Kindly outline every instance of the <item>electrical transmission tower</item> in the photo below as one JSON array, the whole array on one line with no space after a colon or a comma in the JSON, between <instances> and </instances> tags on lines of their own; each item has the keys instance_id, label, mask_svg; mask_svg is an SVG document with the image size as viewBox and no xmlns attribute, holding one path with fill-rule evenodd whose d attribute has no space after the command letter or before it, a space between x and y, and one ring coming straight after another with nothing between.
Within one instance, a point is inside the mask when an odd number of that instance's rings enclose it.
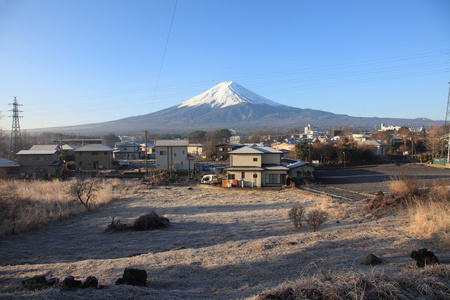
<instances>
[{"instance_id":1,"label":"electrical transmission tower","mask_svg":"<svg viewBox=\"0 0 450 300\"><path fill-rule=\"evenodd\" d=\"M9 105L13 105L13 109L11 111L13 112L12 119L11 137L10 140L10 149L9 158L11 159L15 158L16 154L20 149L21 151L21 135L19 119L22 117L18 114L23 111L20 111L18 107L23 105L19 104L15 96L14 98L14 102Z\"/></svg>"}]
</instances>

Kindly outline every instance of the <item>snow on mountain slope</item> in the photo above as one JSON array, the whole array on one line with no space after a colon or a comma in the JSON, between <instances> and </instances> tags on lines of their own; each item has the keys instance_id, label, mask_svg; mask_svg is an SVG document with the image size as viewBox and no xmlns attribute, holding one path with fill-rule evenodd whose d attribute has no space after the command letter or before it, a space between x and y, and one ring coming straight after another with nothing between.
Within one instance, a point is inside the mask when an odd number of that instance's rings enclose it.
<instances>
[{"instance_id":1,"label":"snow on mountain slope","mask_svg":"<svg viewBox=\"0 0 450 300\"><path fill-rule=\"evenodd\" d=\"M241 103L262 104L273 106L282 106L282 105L261 96L247 89L232 81L228 82L223 82L217 85L201 94L194 97L178 105L178 108L185 107L194 107L206 104L213 108L224 108L230 106L236 105Z\"/></svg>"}]
</instances>

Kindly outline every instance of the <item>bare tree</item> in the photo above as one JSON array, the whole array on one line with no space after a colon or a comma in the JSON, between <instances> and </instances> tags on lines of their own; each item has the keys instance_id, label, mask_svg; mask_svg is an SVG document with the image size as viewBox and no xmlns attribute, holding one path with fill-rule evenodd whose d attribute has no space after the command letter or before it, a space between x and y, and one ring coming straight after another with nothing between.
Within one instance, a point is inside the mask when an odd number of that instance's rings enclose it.
<instances>
[{"instance_id":1,"label":"bare tree","mask_svg":"<svg viewBox=\"0 0 450 300\"><path fill-rule=\"evenodd\" d=\"M305 220L309 225L313 227L313 231L315 232L317 228L319 228L328 218L328 214L324 211L317 209L315 209L308 213Z\"/></svg>"},{"instance_id":2,"label":"bare tree","mask_svg":"<svg viewBox=\"0 0 450 300\"><path fill-rule=\"evenodd\" d=\"M94 193L97 188L97 178L88 178L78 177L73 180L72 185L70 189L71 194L75 195L80 203L90 212L91 202L93 199Z\"/></svg>"},{"instance_id":3,"label":"bare tree","mask_svg":"<svg viewBox=\"0 0 450 300\"><path fill-rule=\"evenodd\" d=\"M425 141L425 145L427 149L431 154L434 159L438 154L441 148L442 144L442 139L444 131L444 127L443 126L439 127L435 125L430 125L429 129L426 135Z\"/></svg>"}]
</instances>

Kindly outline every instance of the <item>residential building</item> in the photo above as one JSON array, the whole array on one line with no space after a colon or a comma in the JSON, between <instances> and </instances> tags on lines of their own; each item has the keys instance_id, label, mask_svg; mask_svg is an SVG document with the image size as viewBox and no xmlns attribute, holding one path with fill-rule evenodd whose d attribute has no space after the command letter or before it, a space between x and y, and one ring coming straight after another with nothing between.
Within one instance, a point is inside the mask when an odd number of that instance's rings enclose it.
<instances>
[{"instance_id":1,"label":"residential building","mask_svg":"<svg viewBox=\"0 0 450 300\"><path fill-rule=\"evenodd\" d=\"M229 138L230 143L237 144L239 144L246 141L247 139L248 141L248 137L246 136L240 136L234 135Z\"/></svg>"},{"instance_id":2,"label":"residential building","mask_svg":"<svg viewBox=\"0 0 450 300\"><path fill-rule=\"evenodd\" d=\"M89 144L78 148L74 150L75 155L75 159L76 165L78 170L100 170L111 169L112 163L113 151L114 149L105 145L99 144Z\"/></svg>"},{"instance_id":3,"label":"residential building","mask_svg":"<svg viewBox=\"0 0 450 300\"><path fill-rule=\"evenodd\" d=\"M81 138L78 138L74 139L68 139L56 140L53 142L58 143L67 144L72 146L79 147L90 144L104 144L104 140L102 139L89 139Z\"/></svg>"},{"instance_id":4,"label":"residential building","mask_svg":"<svg viewBox=\"0 0 450 300\"><path fill-rule=\"evenodd\" d=\"M194 171L194 157L188 153L189 140L156 140L154 145L156 160L156 168L160 170L168 171L183 172L187 172Z\"/></svg>"},{"instance_id":5,"label":"residential building","mask_svg":"<svg viewBox=\"0 0 450 300\"><path fill-rule=\"evenodd\" d=\"M21 177L44 178L57 177L61 175L62 169L62 164L60 154L60 149L58 145L34 145L28 150L22 150L17 153L18 159L20 166L19 170Z\"/></svg>"},{"instance_id":6,"label":"residential building","mask_svg":"<svg viewBox=\"0 0 450 300\"><path fill-rule=\"evenodd\" d=\"M189 144L187 150L189 154L194 156L197 157L201 157L203 154L203 149L204 145L202 144Z\"/></svg>"},{"instance_id":7,"label":"residential building","mask_svg":"<svg viewBox=\"0 0 450 300\"><path fill-rule=\"evenodd\" d=\"M140 144L140 148L142 152L147 154L147 158L151 159L155 159L154 146L154 144L152 143L147 143L147 145L146 146L145 142ZM143 158L145 159L145 155Z\"/></svg>"},{"instance_id":8,"label":"residential building","mask_svg":"<svg viewBox=\"0 0 450 300\"><path fill-rule=\"evenodd\" d=\"M272 144L272 148L277 149L289 151L295 151L295 144L290 142L283 142L285 143Z\"/></svg>"},{"instance_id":9,"label":"residential building","mask_svg":"<svg viewBox=\"0 0 450 300\"><path fill-rule=\"evenodd\" d=\"M20 165L19 163L7 159L1 158L0 159L0 178L14 178L19 177Z\"/></svg>"},{"instance_id":10,"label":"residential building","mask_svg":"<svg viewBox=\"0 0 450 300\"><path fill-rule=\"evenodd\" d=\"M360 142L368 140L370 137L370 136L363 133L352 133L351 136L352 139L357 142Z\"/></svg>"},{"instance_id":11,"label":"residential building","mask_svg":"<svg viewBox=\"0 0 450 300\"><path fill-rule=\"evenodd\" d=\"M245 146L244 144L228 143L224 143L226 144L220 144L215 146L215 152L213 156L212 157L214 160L227 161L229 160L229 152Z\"/></svg>"},{"instance_id":12,"label":"residential building","mask_svg":"<svg viewBox=\"0 0 450 300\"><path fill-rule=\"evenodd\" d=\"M381 123L381 129L378 131L398 131L401 127L402 126L397 126L391 125L387 126L383 123Z\"/></svg>"},{"instance_id":13,"label":"residential building","mask_svg":"<svg viewBox=\"0 0 450 300\"><path fill-rule=\"evenodd\" d=\"M368 140L364 141L358 142L358 146L364 146L368 147L373 148L373 154L376 155L380 156L381 155L386 155L386 144L375 140Z\"/></svg>"},{"instance_id":14,"label":"residential building","mask_svg":"<svg viewBox=\"0 0 450 300\"><path fill-rule=\"evenodd\" d=\"M285 185L289 169L285 166L281 164L281 157L284 151L267 147L255 147L245 146L229 152L230 158L230 167L226 168L227 175L227 179L233 181L237 181L239 186L246 187L280 186Z\"/></svg>"},{"instance_id":15,"label":"residential building","mask_svg":"<svg viewBox=\"0 0 450 300\"><path fill-rule=\"evenodd\" d=\"M146 150L142 151L141 146L141 144L129 142L120 142L115 144L115 149L113 153L113 158L116 160L134 160L141 159L145 158L145 151Z\"/></svg>"},{"instance_id":16,"label":"residential building","mask_svg":"<svg viewBox=\"0 0 450 300\"><path fill-rule=\"evenodd\" d=\"M308 162L300 161L292 161L294 162L287 163L286 166L289 170L289 178L292 180L301 180L305 179L310 180L314 180L314 167L310 165L309 164Z\"/></svg>"}]
</instances>

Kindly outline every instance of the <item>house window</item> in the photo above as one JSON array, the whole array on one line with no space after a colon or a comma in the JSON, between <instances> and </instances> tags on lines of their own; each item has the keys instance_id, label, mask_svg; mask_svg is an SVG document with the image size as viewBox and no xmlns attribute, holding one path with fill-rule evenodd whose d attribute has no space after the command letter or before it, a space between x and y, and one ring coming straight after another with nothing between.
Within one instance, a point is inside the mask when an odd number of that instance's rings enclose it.
<instances>
[{"instance_id":1,"label":"house window","mask_svg":"<svg viewBox=\"0 0 450 300\"><path fill-rule=\"evenodd\" d=\"M223 150L223 148L220 148L217 150L222 152Z\"/></svg>"},{"instance_id":2,"label":"house window","mask_svg":"<svg viewBox=\"0 0 450 300\"><path fill-rule=\"evenodd\" d=\"M253 178L257 178L259 176L256 174L257 173L253 174Z\"/></svg>"},{"instance_id":3,"label":"house window","mask_svg":"<svg viewBox=\"0 0 450 300\"><path fill-rule=\"evenodd\" d=\"M257 162L258 160L258 158L256 157L252 159L254 160L252 161Z\"/></svg>"},{"instance_id":4,"label":"house window","mask_svg":"<svg viewBox=\"0 0 450 300\"><path fill-rule=\"evenodd\" d=\"M183 165L183 161L182 160L180 164Z\"/></svg>"},{"instance_id":5,"label":"house window","mask_svg":"<svg viewBox=\"0 0 450 300\"><path fill-rule=\"evenodd\" d=\"M95 151L92 151L91 154L92 156L96 156L99 155L99 152Z\"/></svg>"},{"instance_id":6,"label":"house window","mask_svg":"<svg viewBox=\"0 0 450 300\"><path fill-rule=\"evenodd\" d=\"M104 153L105 157L107 154L106 150Z\"/></svg>"},{"instance_id":7,"label":"house window","mask_svg":"<svg viewBox=\"0 0 450 300\"><path fill-rule=\"evenodd\" d=\"M234 180L235 178L235 174L228 174L228 179Z\"/></svg>"},{"instance_id":8,"label":"house window","mask_svg":"<svg viewBox=\"0 0 450 300\"><path fill-rule=\"evenodd\" d=\"M166 151L160 151L160 153L158 154L162 155L166 155Z\"/></svg>"},{"instance_id":9,"label":"house window","mask_svg":"<svg viewBox=\"0 0 450 300\"><path fill-rule=\"evenodd\" d=\"M173 153L173 156L176 157L176 153Z\"/></svg>"},{"instance_id":10,"label":"house window","mask_svg":"<svg viewBox=\"0 0 450 300\"><path fill-rule=\"evenodd\" d=\"M183 149L182 152L183 156L185 153L185 151Z\"/></svg>"},{"instance_id":11,"label":"house window","mask_svg":"<svg viewBox=\"0 0 450 300\"><path fill-rule=\"evenodd\" d=\"M232 148L228 148L228 151L232 151L234 149Z\"/></svg>"},{"instance_id":12,"label":"house window","mask_svg":"<svg viewBox=\"0 0 450 300\"><path fill-rule=\"evenodd\" d=\"M125 151L128 149L125 147L124 150Z\"/></svg>"},{"instance_id":13,"label":"house window","mask_svg":"<svg viewBox=\"0 0 450 300\"><path fill-rule=\"evenodd\" d=\"M266 174L266 184L280 184L280 174Z\"/></svg>"},{"instance_id":14,"label":"house window","mask_svg":"<svg viewBox=\"0 0 450 300\"><path fill-rule=\"evenodd\" d=\"M244 179L245 177L245 172L241 172L241 178Z\"/></svg>"}]
</instances>

